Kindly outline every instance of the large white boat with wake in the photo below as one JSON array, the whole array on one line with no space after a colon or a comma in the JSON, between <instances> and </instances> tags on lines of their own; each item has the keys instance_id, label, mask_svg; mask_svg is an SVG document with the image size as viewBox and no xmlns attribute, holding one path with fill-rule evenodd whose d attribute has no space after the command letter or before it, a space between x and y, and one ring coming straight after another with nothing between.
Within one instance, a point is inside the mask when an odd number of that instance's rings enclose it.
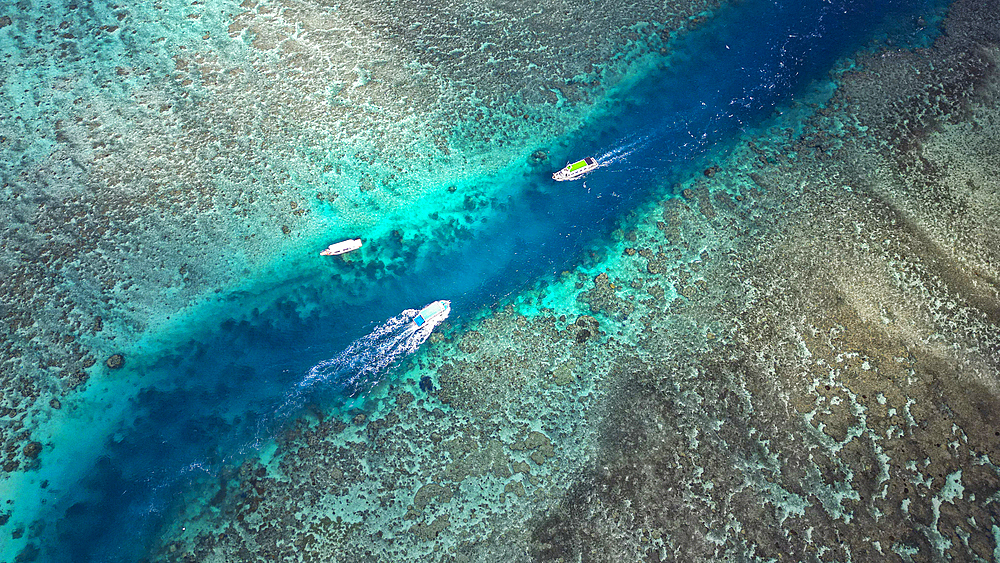
<instances>
[{"instance_id":1,"label":"large white boat with wake","mask_svg":"<svg viewBox=\"0 0 1000 563\"><path fill-rule=\"evenodd\" d=\"M584 159L573 163L568 163L565 168L554 173L552 176L554 180L559 181L575 180L595 169L599 166L598 162L593 157L588 157Z\"/></svg>"},{"instance_id":2,"label":"large white boat with wake","mask_svg":"<svg viewBox=\"0 0 1000 563\"><path fill-rule=\"evenodd\" d=\"M320 255L327 256L334 256L344 254L359 249L362 245L361 239L350 239L341 242L332 244L327 248L319 253Z\"/></svg>"},{"instance_id":3,"label":"large white boat with wake","mask_svg":"<svg viewBox=\"0 0 1000 563\"><path fill-rule=\"evenodd\" d=\"M413 322L417 328L421 328L430 323L436 324L445 319L450 312L450 301L446 300L439 300L429 304L419 311L417 315L414 317Z\"/></svg>"}]
</instances>

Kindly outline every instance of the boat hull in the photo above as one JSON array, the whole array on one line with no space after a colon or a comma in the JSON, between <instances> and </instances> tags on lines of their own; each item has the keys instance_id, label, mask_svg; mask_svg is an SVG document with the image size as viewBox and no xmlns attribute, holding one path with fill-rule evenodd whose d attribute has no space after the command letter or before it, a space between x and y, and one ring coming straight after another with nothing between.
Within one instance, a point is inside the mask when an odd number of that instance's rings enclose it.
<instances>
[{"instance_id":1,"label":"boat hull","mask_svg":"<svg viewBox=\"0 0 1000 563\"><path fill-rule=\"evenodd\" d=\"M320 255L325 256L334 256L344 254L359 249L362 245L361 239L350 239L341 242L332 244L326 249L320 252Z\"/></svg>"},{"instance_id":2,"label":"boat hull","mask_svg":"<svg viewBox=\"0 0 1000 563\"><path fill-rule=\"evenodd\" d=\"M580 178L599 167L599 163L594 158L588 157L585 159L569 164L564 168L554 173L551 177L557 181L570 181Z\"/></svg>"},{"instance_id":3,"label":"boat hull","mask_svg":"<svg viewBox=\"0 0 1000 563\"><path fill-rule=\"evenodd\" d=\"M419 311L413 320L413 324L418 328L423 328L427 326L432 327L444 320L450 313L450 301L446 300L440 300L431 303Z\"/></svg>"}]
</instances>

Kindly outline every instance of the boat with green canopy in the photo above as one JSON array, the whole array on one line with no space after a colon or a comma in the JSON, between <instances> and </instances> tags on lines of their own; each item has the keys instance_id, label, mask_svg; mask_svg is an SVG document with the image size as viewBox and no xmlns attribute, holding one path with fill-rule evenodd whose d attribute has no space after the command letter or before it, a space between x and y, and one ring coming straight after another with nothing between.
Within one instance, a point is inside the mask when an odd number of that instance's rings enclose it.
<instances>
[{"instance_id":1,"label":"boat with green canopy","mask_svg":"<svg viewBox=\"0 0 1000 563\"><path fill-rule=\"evenodd\" d=\"M595 158L588 157L581 160L569 164L564 168L554 173L552 176L554 180L559 181L575 180L596 169L599 165Z\"/></svg>"}]
</instances>

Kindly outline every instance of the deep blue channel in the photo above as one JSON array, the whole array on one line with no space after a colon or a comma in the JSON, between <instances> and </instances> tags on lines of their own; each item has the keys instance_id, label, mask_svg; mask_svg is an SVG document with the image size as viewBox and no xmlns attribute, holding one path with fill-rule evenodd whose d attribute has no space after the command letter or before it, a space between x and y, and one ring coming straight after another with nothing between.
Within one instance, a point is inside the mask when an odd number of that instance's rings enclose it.
<instances>
[{"instance_id":1,"label":"deep blue channel","mask_svg":"<svg viewBox=\"0 0 1000 563\"><path fill-rule=\"evenodd\" d=\"M745 128L760 123L815 79L824 77L836 60L863 47L879 34L889 33L900 43L917 38L917 17L940 13L933 0L741 0L678 40L668 63L623 94L615 114L587 126L565 145L550 149L552 166L531 177L511 179L513 196L504 218L476 228L469 244L457 252L405 265L400 272L364 289L364 297L353 305L329 308L302 319L290 302L282 302L243 321L216 321L211 330L200 330L153 368L161 374L153 379L175 381L168 389L151 387L139 395L130 419L94 460L82 483L52 484L64 493L52 503L36 542L45 561L136 561L145 557L174 509L171 499L181 494L195 476L232 470L249 454L262 426L272 432L295 413L274 414L313 364L330 357L370 331L374 322L441 298L453 300L453 318L503 300L538 279L568 269L585 248L598 242L621 216L646 198L652 185L669 177L681 178L716 148L736 139ZM548 175L565 160L602 155L613 161L581 182L554 183ZM330 279L299 279L288 288L299 293L319 292Z\"/></svg>"}]
</instances>

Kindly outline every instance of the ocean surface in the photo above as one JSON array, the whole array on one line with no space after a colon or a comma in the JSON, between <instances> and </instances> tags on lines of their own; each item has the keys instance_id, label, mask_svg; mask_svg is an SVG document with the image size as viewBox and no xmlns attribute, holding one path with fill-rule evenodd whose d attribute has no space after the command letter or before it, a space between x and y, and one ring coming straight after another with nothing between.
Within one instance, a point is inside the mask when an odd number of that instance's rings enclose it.
<instances>
[{"instance_id":1,"label":"ocean surface","mask_svg":"<svg viewBox=\"0 0 1000 563\"><path fill-rule=\"evenodd\" d=\"M143 559L178 512L178 503L196 482L236 477L238 467L248 458L268 455L277 436L300 415L317 410L348 420L366 410L368 396L393 383L400 367L434 342L409 324L417 309L437 299L451 300L451 316L437 330L445 334L463 330L541 280L553 280L604 246L629 212L709 166L750 131L814 87L855 51L890 40L897 45L918 45L933 35L932 15L941 13L941 3L924 0L744 0L725 7L671 42L670 47L613 88L578 129L561 139L536 138L517 164L462 180L491 187L495 204L489 218L461 225L456 243L438 250L396 254L384 261L392 266L377 278L354 277L351 270L365 263L359 258L325 260L312 252L273 266L281 278L246 279L239 290L220 286L222 298L189 314L168 333L127 355L124 371L92 381L52 419L34 421L47 430L48 442L42 465L18 480L12 520L30 523L27 540L38 549L36 560L58 562L129 562ZM602 166L581 181L556 183L549 176L562 162L595 155ZM0 560L13 561L27 542L0 542ZM430 217L432 202L419 201L413 215ZM380 249L369 245L362 251L365 261L378 260ZM546 160L525 166L536 150L545 152ZM8 53L29 47L6 45Z\"/></svg>"}]
</instances>

